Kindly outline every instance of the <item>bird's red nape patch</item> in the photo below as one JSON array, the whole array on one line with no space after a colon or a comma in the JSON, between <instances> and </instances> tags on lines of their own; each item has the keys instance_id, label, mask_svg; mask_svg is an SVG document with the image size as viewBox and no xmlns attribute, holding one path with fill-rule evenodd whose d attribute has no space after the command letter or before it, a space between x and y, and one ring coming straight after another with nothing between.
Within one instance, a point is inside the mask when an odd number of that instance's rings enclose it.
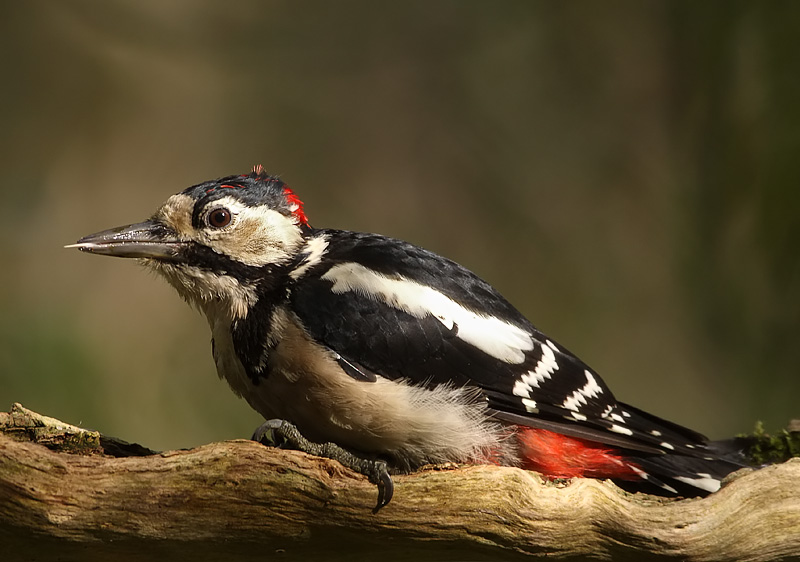
<instances>
[{"instance_id":1,"label":"bird's red nape patch","mask_svg":"<svg viewBox=\"0 0 800 562\"><path fill-rule=\"evenodd\" d=\"M284 195L292 213L299 225L310 226L306 215L303 209L303 203L289 187L284 185L283 189ZM255 179L265 181L279 181L268 174L262 165L259 164L254 166L250 176ZM241 176L246 178L246 175Z\"/></svg>"},{"instance_id":2,"label":"bird's red nape patch","mask_svg":"<svg viewBox=\"0 0 800 562\"><path fill-rule=\"evenodd\" d=\"M642 476L636 465L621 455L618 451L598 443L564 435L541 429L520 427L517 436L520 446L521 457L523 461L522 468L536 471L550 478L562 478L583 477L605 479L639 480Z\"/></svg>"},{"instance_id":3,"label":"bird's red nape patch","mask_svg":"<svg viewBox=\"0 0 800 562\"><path fill-rule=\"evenodd\" d=\"M288 186L284 188L284 194L289 205L293 215L300 224L307 226L309 226L308 221L303 209L303 203Z\"/></svg>"}]
</instances>

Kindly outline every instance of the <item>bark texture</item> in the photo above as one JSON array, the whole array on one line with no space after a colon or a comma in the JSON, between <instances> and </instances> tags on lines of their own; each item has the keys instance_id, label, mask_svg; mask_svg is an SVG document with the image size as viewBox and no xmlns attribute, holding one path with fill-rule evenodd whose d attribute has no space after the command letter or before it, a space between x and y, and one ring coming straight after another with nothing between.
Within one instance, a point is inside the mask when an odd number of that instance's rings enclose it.
<instances>
[{"instance_id":1,"label":"bark texture","mask_svg":"<svg viewBox=\"0 0 800 562\"><path fill-rule=\"evenodd\" d=\"M332 461L293 451L273 449L245 440L215 443L190 450L156 453L59 422L14 405L10 413L0 413L0 559L5 560L151 560L171 556L197 561L227 559L248 560L356 560L376 557L382 560L518 560L545 557L566 560L589 559L715 561L761 561L800 558L800 459L736 475L721 491L703 499L672 500L625 493L611 483L580 478L562 485L544 483L535 473L497 466L460 466L395 477L396 491L392 503L374 516L371 511L376 498L376 487Z\"/></svg>"}]
</instances>

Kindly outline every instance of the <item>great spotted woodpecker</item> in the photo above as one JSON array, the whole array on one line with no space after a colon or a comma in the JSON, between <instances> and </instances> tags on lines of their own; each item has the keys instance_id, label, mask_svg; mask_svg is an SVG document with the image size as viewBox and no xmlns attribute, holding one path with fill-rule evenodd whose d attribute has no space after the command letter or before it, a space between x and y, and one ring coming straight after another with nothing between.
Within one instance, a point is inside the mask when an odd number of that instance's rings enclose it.
<instances>
[{"instance_id":1,"label":"great spotted woodpecker","mask_svg":"<svg viewBox=\"0 0 800 562\"><path fill-rule=\"evenodd\" d=\"M334 443L367 463L351 462L380 485L379 508L391 498L391 481L386 470L409 471L431 462L490 462L536 470L551 478L588 477L613 479L622 484L668 494L700 495L718 490L722 478L741 466L736 459L715 449L702 435L618 401L598 374L574 355L536 328L490 285L459 264L408 243L379 235L310 227L300 200L283 182L257 166L251 174L230 176L196 185L170 197L148 221L86 236L71 246L96 254L136 258L165 277L184 299L204 312L211 327L213 356L219 375L263 417L291 422L267 422L257 436L278 428L296 428L294 443Z\"/></svg>"}]
</instances>

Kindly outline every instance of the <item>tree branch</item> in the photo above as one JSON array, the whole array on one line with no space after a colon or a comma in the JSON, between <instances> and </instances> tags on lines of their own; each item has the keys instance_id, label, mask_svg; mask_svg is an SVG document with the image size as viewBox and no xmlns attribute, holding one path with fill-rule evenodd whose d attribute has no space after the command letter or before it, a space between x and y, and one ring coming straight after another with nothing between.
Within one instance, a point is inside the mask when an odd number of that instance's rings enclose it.
<instances>
[{"instance_id":1,"label":"tree branch","mask_svg":"<svg viewBox=\"0 0 800 562\"><path fill-rule=\"evenodd\" d=\"M800 459L738 475L718 492L704 499L674 500L625 493L611 483L580 478L563 485L546 484L534 473L508 467L470 466L420 472L395 478L396 490L394 501L375 516L371 512L376 492L372 484L333 461L242 440L211 444L194 449L146 455L147 449L106 438L16 406L7 414L0 413L0 547L5 560L37 559L139 561L174 556L198 561L223 559L262 560L277 556L282 560L303 560L314 556L330 560L351 560L374 556L384 560L515 560L534 557L706 561L765 561L800 555ZM60 453L29 439L73 451Z\"/></svg>"}]
</instances>

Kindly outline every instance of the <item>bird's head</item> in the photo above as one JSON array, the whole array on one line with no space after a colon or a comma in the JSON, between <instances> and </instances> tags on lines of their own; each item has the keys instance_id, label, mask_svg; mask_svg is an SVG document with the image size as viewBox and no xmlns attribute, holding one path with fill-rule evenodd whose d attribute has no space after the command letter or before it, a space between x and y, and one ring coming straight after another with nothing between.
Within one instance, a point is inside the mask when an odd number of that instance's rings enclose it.
<instances>
[{"instance_id":1,"label":"bird's head","mask_svg":"<svg viewBox=\"0 0 800 562\"><path fill-rule=\"evenodd\" d=\"M143 222L114 228L86 236L71 246L90 253L121 257L136 258L165 276L186 300L202 308L218 304L227 305L233 318L244 316L257 299L257 291L268 285L276 270L293 260L304 241L304 235L310 230L301 202L284 183L258 166L249 174L226 177L196 185L170 197L151 218Z\"/></svg>"}]
</instances>

